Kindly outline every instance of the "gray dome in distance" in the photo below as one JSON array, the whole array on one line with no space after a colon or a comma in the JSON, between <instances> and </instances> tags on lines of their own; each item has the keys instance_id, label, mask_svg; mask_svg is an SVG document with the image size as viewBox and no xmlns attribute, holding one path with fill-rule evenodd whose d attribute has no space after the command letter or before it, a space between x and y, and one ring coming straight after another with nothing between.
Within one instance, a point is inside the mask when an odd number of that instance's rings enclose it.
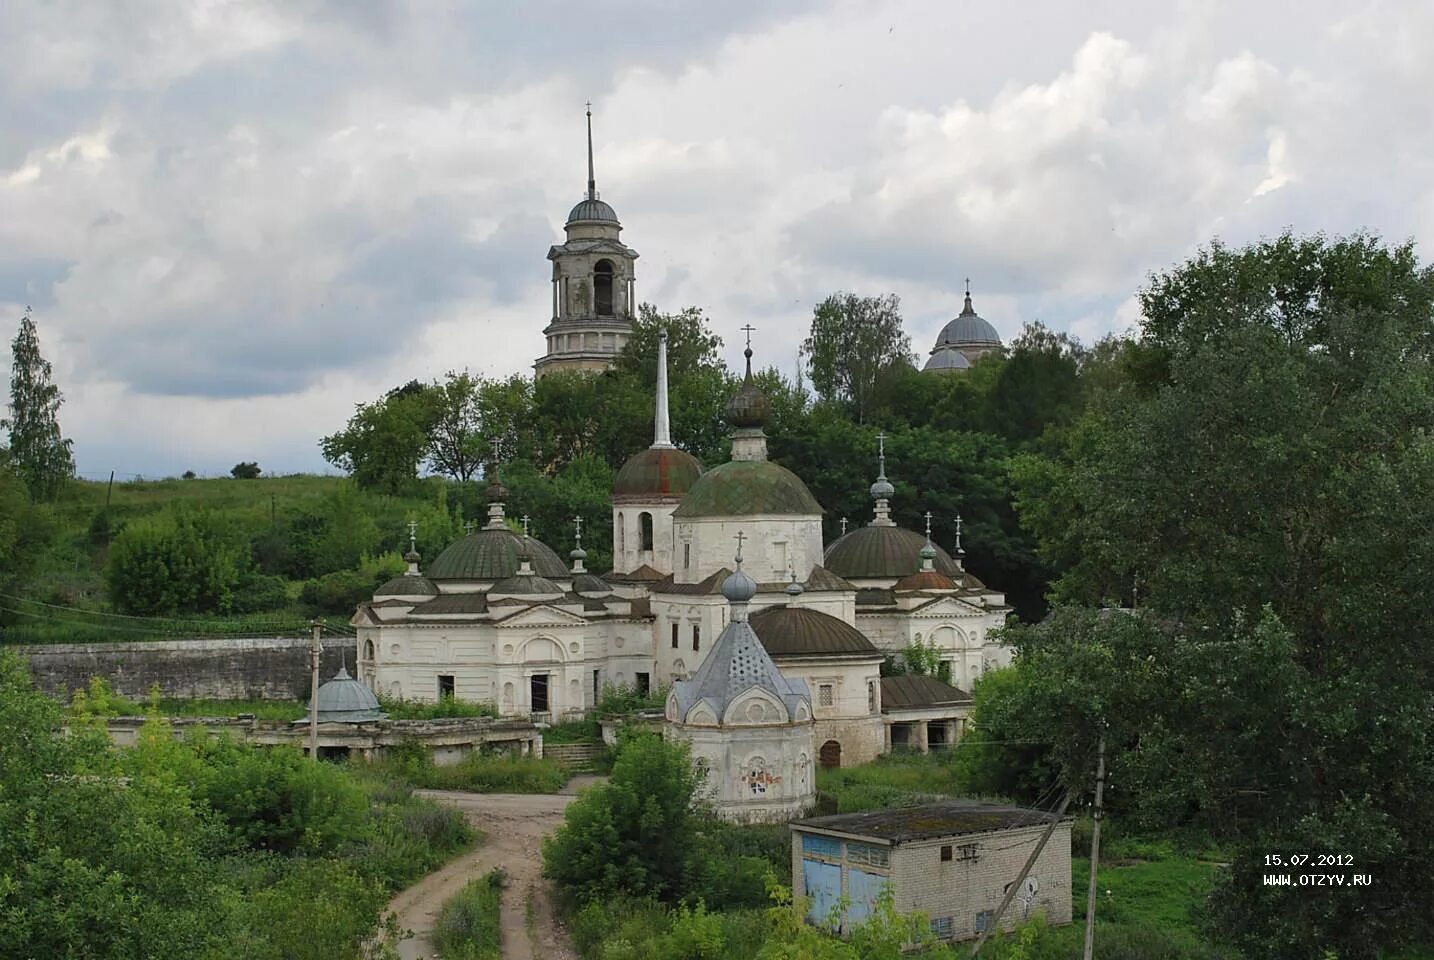
<instances>
[{"instance_id":1,"label":"gray dome in distance","mask_svg":"<svg viewBox=\"0 0 1434 960\"><path fill-rule=\"evenodd\" d=\"M345 667L341 667L333 678L320 686L318 693L318 719L320 723L333 722L358 723L378 720L384 717L377 696L367 687L350 676Z\"/></svg>"}]
</instances>

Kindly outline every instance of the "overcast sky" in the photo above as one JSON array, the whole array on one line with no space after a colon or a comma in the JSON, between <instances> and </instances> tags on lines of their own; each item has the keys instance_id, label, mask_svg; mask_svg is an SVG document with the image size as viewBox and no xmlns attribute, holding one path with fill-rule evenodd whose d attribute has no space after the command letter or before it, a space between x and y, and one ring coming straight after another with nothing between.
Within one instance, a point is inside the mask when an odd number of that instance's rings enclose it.
<instances>
[{"instance_id":1,"label":"overcast sky","mask_svg":"<svg viewBox=\"0 0 1434 960\"><path fill-rule=\"evenodd\" d=\"M753 323L758 361L791 370L814 303L834 290L899 294L914 347L924 356L970 275L977 308L1008 339L1034 318L1087 340L1134 325L1133 294L1149 272L1174 264L1215 235L1235 243L1282 231L1375 231L1391 241L1427 237L1434 226L1433 5L1426 3L989 3L491 2L34 2L0 2L0 333L8 342L29 303L66 399L61 418L83 476L223 473L238 460L258 460L268 473L325 469L316 440L342 426L354 406L400 383L461 367L486 376L532 371L550 308L548 249L584 188L583 101L593 100L598 185L639 253L637 293L665 310L701 305L738 361L740 325Z\"/></svg>"}]
</instances>

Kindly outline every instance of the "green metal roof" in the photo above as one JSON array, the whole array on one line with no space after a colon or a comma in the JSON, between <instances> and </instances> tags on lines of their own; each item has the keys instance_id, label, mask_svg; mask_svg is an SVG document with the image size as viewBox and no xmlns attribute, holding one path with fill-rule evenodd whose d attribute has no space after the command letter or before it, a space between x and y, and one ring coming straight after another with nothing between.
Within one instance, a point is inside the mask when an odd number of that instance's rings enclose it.
<instances>
[{"instance_id":1,"label":"green metal roof","mask_svg":"<svg viewBox=\"0 0 1434 960\"><path fill-rule=\"evenodd\" d=\"M900 527L870 525L852 531L832 543L825 552L823 566L842 578L902 578L919 571L921 563L920 553L927 540L920 534ZM958 581L962 574L949 554L937 546L933 565L936 571Z\"/></svg>"},{"instance_id":2,"label":"green metal roof","mask_svg":"<svg viewBox=\"0 0 1434 960\"><path fill-rule=\"evenodd\" d=\"M881 678L882 709L916 709L972 702L972 695L936 678L920 675L904 675Z\"/></svg>"},{"instance_id":3,"label":"green metal roof","mask_svg":"<svg viewBox=\"0 0 1434 960\"><path fill-rule=\"evenodd\" d=\"M425 575L431 580L501 580L515 575L519 566L519 554L524 538L510 529L481 529L449 545L430 566ZM533 568L538 575L551 578L566 579L569 573L563 561L546 545L530 537L527 542Z\"/></svg>"},{"instance_id":4,"label":"green metal roof","mask_svg":"<svg viewBox=\"0 0 1434 960\"><path fill-rule=\"evenodd\" d=\"M866 655L877 658L881 655L869 639L854 627L833 616L805 607L771 607L750 615L750 624L771 656L843 656Z\"/></svg>"},{"instance_id":5,"label":"green metal roof","mask_svg":"<svg viewBox=\"0 0 1434 960\"><path fill-rule=\"evenodd\" d=\"M767 515L821 516L822 509L800 478L782 466L767 460L729 461L706 471L689 490L681 505L674 512L674 518Z\"/></svg>"},{"instance_id":6,"label":"green metal roof","mask_svg":"<svg viewBox=\"0 0 1434 960\"><path fill-rule=\"evenodd\" d=\"M702 464L693 455L676 448L648 448L632 456L623 464L616 477L613 492L615 500L630 498L639 499L658 497L680 497L687 493L703 472Z\"/></svg>"}]
</instances>

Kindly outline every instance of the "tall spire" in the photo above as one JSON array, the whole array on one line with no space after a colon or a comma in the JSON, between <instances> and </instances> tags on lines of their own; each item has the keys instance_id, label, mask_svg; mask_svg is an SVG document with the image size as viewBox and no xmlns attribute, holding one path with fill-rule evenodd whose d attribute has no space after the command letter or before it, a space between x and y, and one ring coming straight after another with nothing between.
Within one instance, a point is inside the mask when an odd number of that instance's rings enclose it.
<instances>
[{"instance_id":1,"label":"tall spire","mask_svg":"<svg viewBox=\"0 0 1434 960\"><path fill-rule=\"evenodd\" d=\"M667 346L668 338L666 330L662 330L659 335L656 395L656 405L653 448L671 448L669 416L667 361Z\"/></svg>"},{"instance_id":2,"label":"tall spire","mask_svg":"<svg viewBox=\"0 0 1434 960\"><path fill-rule=\"evenodd\" d=\"M970 280L968 276L965 281L965 294L964 305L960 316L974 316L975 312L973 306L971 297Z\"/></svg>"},{"instance_id":3,"label":"tall spire","mask_svg":"<svg viewBox=\"0 0 1434 960\"><path fill-rule=\"evenodd\" d=\"M594 165L593 158L591 111L591 100L586 103L587 131L587 154L588 166L587 199L592 200L598 199L595 183Z\"/></svg>"}]
</instances>

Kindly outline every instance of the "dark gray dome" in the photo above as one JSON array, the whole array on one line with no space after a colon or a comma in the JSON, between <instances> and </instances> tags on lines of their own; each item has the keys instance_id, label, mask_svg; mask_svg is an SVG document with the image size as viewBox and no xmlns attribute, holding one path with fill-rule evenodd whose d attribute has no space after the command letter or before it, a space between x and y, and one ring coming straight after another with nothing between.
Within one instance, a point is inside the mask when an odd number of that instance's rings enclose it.
<instances>
[{"instance_id":1,"label":"dark gray dome","mask_svg":"<svg viewBox=\"0 0 1434 960\"><path fill-rule=\"evenodd\" d=\"M587 597L607 596L613 593L611 586L600 577L590 573L577 574L573 580L573 590L580 595Z\"/></svg>"},{"instance_id":2,"label":"dark gray dome","mask_svg":"<svg viewBox=\"0 0 1434 960\"><path fill-rule=\"evenodd\" d=\"M540 575L520 573L495 584L489 590L487 596L493 599L505 597L534 599L543 598L556 598L564 595L564 590L553 581Z\"/></svg>"},{"instance_id":3,"label":"dark gray dome","mask_svg":"<svg viewBox=\"0 0 1434 960\"><path fill-rule=\"evenodd\" d=\"M318 719L320 723L331 722L358 723L378 720L384 717L377 697L369 688L349 675L345 667L341 667L333 678L319 687L318 696Z\"/></svg>"},{"instance_id":4,"label":"dark gray dome","mask_svg":"<svg viewBox=\"0 0 1434 960\"><path fill-rule=\"evenodd\" d=\"M567 219L567 224L584 221L604 222L621 225L613 208L603 200L592 198L585 198L573 207Z\"/></svg>"}]
</instances>

